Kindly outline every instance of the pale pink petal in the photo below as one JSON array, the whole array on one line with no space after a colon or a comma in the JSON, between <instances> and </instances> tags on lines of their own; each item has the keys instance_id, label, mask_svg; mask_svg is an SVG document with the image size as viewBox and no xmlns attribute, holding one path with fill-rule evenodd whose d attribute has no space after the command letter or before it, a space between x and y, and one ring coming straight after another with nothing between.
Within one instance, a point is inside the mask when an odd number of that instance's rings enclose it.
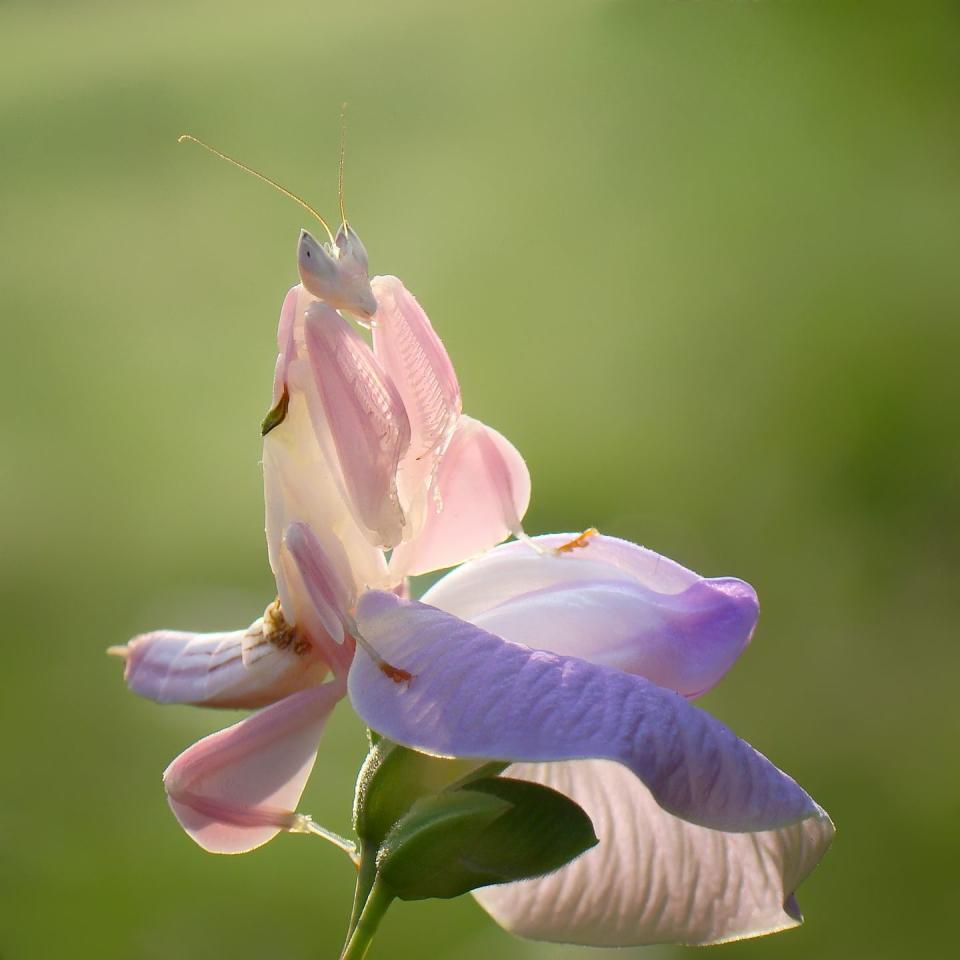
<instances>
[{"instance_id":1,"label":"pale pink petal","mask_svg":"<svg viewBox=\"0 0 960 960\"><path fill-rule=\"evenodd\" d=\"M171 808L184 829L204 850L220 853L245 853L271 840L279 831L297 827L296 809L315 760L321 735L330 712L345 692L342 681L319 685L292 695L223 730L202 739L178 756L164 772L164 785Z\"/></svg>"},{"instance_id":2,"label":"pale pink petal","mask_svg":"<svg viewBox=\"0 0 960 960\"><path fill-rule=\"evenodd\" d=\"M627 541L604 535L596 535L585 539L583 546L558 555L554 550L578 538L576 533L541 535L531 539L541 553L522 540L503 544L449 572L424 595L424 601L468 620L489 609L528 592L589 580L621 580L639 585L661 594L681 593L702 579L698 574L659 554Z\"/></svg>"},{"instance_id":3,"label":"pale pink petal","mask_svg":"<svg viewBox=\"0 0 960 960\"><path fill-rule=\"evenodd\" d=\"M689 698L699 696L718 683L749 642L759 614L756 595L750 586L736 579L697 580L681 593L660 594L637 583L620 580L576 580L522 594L470 618L480 627L506 639L550 652L578 657L639 675Z\"/></svg>"},{"instance_id":4,"label":"pale pink petal","mask_svg":"<svg viewBox=\"0 0 960 960\"><path fill-rule=\"evenodd\" d=\"M414 575L453 565L488 549L511 534L521 533L520 522L529 504L530 480L526 465L518 451L497 431L467 416L461 416L446 451L441 459L423 527L419 535L413 541L400 545L391 559L391 571L398 575Z\"/></svg>"},{"instance_id":5,"label":"pale pink petal","mask_svg":"<svg viewBox=\"0 0 960 960\"><path fill-rule=\"evenodd\" d=\"M783 930L802 922L793 893L822 858L835 832L825 813L776 830L736 833L707 829L674 817L656 804L647 788L621 765L603 760L579 760L547 764L518 764L507 769L507 775L548 785L570 797L588 813L601 843L553 874L532 880L483 888L473 894L500 925L516 935L547 941L604 946L622 946L664 943L710 944Z\"/></svg>"},{"instance_id":6,"label":"pale pink petal","mask_svg":"<svg viewBox=\"0 0 960 960\"><path fill-rule=\"evenodd\" d=\"M396 475L399 462L409 445L410 426L399 394L376 360L366 342L338 313L322 303L314 302L306 310L305 335L308 354L324 418L329 428L347 495L359 522L375 546L392 547L400 542L404 521L396 486Z\"/></svg>"},{"instance_id":7,"label":"pale pink petal","mask_svg":"<svg viewBox=\"0 0 960 960\"><path fill-rule=\"evenodd\" d=\"M253 708L268 704L321 681L327 672L327 666L315 649L286 644L282 647L270 642L261 617L246 630L202 634L161 630L135 637L124 647L110 650L125 657L125 682L134 693L161 703L183 703L225 708Z\"/></svg>"},{"instance_id":8,"label":"pale pink petal","mask_svg":"<svg viewBox=\"0 0 960 960\"><path fill-rule=\"evenodd\" d=\"M407 517L406 540L416 533L422 524L427 503L427 492L439 459L449 441L461 411L461 393L453 366L442 343L419 304L395 276L374 277L372 285L379 306L373 320L373 348L378 361L397 388L405 407L411 427L411 443L399 466L398 489Z\"/></svg>"}]
</instances>

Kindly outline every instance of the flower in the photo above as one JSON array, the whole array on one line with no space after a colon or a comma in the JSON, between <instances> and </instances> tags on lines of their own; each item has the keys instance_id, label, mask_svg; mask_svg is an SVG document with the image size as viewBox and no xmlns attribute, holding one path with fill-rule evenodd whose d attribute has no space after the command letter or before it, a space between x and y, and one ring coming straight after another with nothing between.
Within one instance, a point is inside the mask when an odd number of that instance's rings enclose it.
<instances>
[{"instance_id":1,"label":"flower","mask_svg":"<svg viewBox=\"0 0 960 960\"><path fill-rule=\"evenodd\" d=\"M668 942L708 944L782 930L802 921L793 892L823 856L835 832L828 816L793 780L719 722L687 702L716 684L749 642L759 611L754 591L739 579L705 579L657 554L613 537L536 537L542 556L520 543L505 544L447 574L417 603L374 591L361 598L357 616L361 632L383 655L418 675L407 691L397 691L360 655L349 673L349 697L365 722L385 736L419 750L440 755L514 760L506 775L547 785L570 797L590 815L600 844L559 870L540 878L479 889L474 895L495 920L511 932L536 939L592 945L635 945Z\"/></svg>"},{"instance_id":2,"label":"flower","mask_svg":"<svg viewBox=\"0 0 960 960\"><path fill-rule=\"evenodd\" d=\"M136 638L125 648L127 684L156 700L263 709L185 750L163 774L170 805L187 832L204 848L220 853L249 851L281 832L309 828L297 809L329 712L345 694L368 726L394 742L437 756L507 762L510 775L551 786L587 810L599 845L548 876L480 889L476 898L505 929L533 938L589 944L711 943L783 929L801 920L793 893L828 847L834 830L828 816L795 782L732 732L689 702L716 684L750 642L758 616L757 595L743 580L703 578L655 552L592 531L527 539L520 526L531 488L518 452L497 432L463 415L456 373L422 310L398 279L374 279L373 349L340 314L301 285L290 290L282 309L272 411L265 422L264 463L267 544L279 596L250 628L226 634L198 635L162 631ZM418 601L406 600L406 576L459 564ZM520 540L495 547L512 532Z\"/></svg>"}]
</instances>

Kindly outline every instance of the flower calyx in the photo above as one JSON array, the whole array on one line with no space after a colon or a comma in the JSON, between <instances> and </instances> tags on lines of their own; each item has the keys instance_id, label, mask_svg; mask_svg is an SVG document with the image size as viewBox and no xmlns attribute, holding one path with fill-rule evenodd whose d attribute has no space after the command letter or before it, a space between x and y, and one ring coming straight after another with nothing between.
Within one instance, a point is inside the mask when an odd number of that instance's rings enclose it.
<instances>
[{"instance_id":1,"label":"flower calyx","mask_svg":"<svg viewBox=\"0 0 960 960\"><path fill-rule=\"evenodd\" d=\"M481 886L531 878L561 867L598 842L589 818L577 804L548 787L502 777L505 762L433 757L382 739L373 745L358 778L354 816L356 832L360 839L361 871L369 877L372 862L377 883L399 899L453 898Z\"/></svg>"}]
</instances>

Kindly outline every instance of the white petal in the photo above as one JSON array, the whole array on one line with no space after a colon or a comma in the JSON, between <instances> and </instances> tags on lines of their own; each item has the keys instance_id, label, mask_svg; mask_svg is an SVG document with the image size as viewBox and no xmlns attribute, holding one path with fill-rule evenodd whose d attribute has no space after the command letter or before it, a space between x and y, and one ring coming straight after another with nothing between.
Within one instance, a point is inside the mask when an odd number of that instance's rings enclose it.
<instances>
[{"instance_id":1,"label":"white petal","mask_svg":"<svg viewBox=\"0 0 960 960\"><path fill-rule=\"evenodd\" d=\"M600 844L554 874L528 881L484 888L473 894L495 920L512 933L533 939L601 946L620 946L665 943L710 944L782 930L802 922L792 893L821 859L835 832L827 816L811 818L781 829L752 833L729 833L699 827L668 814L654 802L648 790L621 765L604 760L579 760L547 764L519 764L508 768L507 775L549 785L577 801L592 819Z\"/></svg>"},{"instance_id":2,"label":"white petal","mask_svg":"<svg viewBox=\"0 0 960 960\"><path fill-rule=\"evenodd\" d=\"M639 585L663 594L681 593L702 578L668 558L632 543L609 536L597 535L586 540L584 547L559 555L552 551L578 536L570 533L534 537L533 541L545 553L539 554L524 542L513 542L502 545L448 573L423 596L424 601L465 619L472 619L481 613L522 594L563 584L589 580L620 580Z\"/></svg>"}]
</instances>

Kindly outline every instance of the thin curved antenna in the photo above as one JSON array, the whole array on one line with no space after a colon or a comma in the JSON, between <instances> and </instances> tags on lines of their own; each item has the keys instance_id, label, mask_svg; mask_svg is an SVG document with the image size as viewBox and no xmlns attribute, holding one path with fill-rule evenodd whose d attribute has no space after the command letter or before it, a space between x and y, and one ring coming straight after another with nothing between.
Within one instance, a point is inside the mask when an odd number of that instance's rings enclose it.
<instances>
[{"instance_id":1,"label":"thin curved antenna","mask_svg":"<svg viewBox=\"0 0 960 960\"><path fill-rule=\"evenodd\" d=\"M348 225L345 208L344 193L344 174L346 139L346 113L347 103L344 102L341 107L340 122L340 142L338 172L338 201L341 220L344 225Z\"/></svg>"},{"instance_id":2,"label":"thin curved antenna","mask_svg":"<svg viewBox=\"0 0 960 960\"><path fill-rule=\"evenodd\" d=\"M327 234L331 243L334 243L334 236L329 226L323 217L310 205L304 200L277 182L234 158L229 156L199 139L189 134L184 134L178 137L178 144L187 141L196 143L212 154L232 164L247 173L266 183L297 203L311 214L320 222Z\"/></svg>"}]
</instances>

